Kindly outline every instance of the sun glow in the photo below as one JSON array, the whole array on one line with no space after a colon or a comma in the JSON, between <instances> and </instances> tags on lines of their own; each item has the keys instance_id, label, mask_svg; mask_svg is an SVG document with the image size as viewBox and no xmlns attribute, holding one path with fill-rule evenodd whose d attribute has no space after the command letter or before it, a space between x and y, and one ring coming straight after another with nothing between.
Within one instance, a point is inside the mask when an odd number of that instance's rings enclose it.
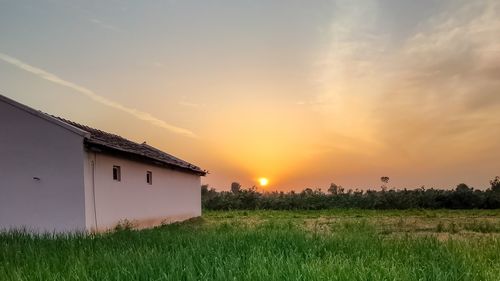
<instances>
[{"instance_id":1,"label":"sun glow","mask_svg":"<svg viewBox=\"0 0 500 281\"><path fill-rule=\"evenodd\" d=\"M261 186L263 187L268 185L269 181L267 178L259 178L259 181L258 179L260 186Z\"/></svg>"}]
</instances>

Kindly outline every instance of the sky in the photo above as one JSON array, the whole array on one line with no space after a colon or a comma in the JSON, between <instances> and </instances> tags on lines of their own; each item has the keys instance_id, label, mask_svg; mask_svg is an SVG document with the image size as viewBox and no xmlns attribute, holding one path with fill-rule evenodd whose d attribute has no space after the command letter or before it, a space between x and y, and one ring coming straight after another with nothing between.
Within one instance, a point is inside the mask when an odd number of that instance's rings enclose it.
<instances>
[{"instance_id":1,"label":"sky","mask_svg":"<svg viewBox=\"0 0 500 281\"><path fill-rule=\"evenodd\" d=\"M428 187L449 188L463 182L478 188L487 188L489 180L500 173L500 1L434 0L370 0L362 1L334 0L290 1L277 0L65 1L61 0L13 1L0 0L0 93L36 109L123 136L134 141L147 143L202 167L211 173L201 181L218 189L227 189L234 180L246 187L257 185L260 177L269 178L269 190L300 190L306 187L327 189L332 182L348 188L366 189L380 186L380 176L390 176L389 188Z\"/></svg>"}]
</instances>

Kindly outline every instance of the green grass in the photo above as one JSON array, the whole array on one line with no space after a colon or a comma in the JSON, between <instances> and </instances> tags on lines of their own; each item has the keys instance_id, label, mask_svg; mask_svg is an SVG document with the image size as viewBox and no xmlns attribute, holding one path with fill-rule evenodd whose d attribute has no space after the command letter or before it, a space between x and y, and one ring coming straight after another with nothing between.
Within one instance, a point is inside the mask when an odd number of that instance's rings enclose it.
<instances>
[{"instance_id":1,"label":"green grass","mask_svg":"<svg viewBox=\"0 0 500 281\"><path fill-rule=\"evenodd\" d=\"M208 212L202 218L183 223L139 231L124 230L111 233L91 236L77 235L51 237L47 236L34 236L23 233L10 233L0 234L0 280L500 280L500 238L499 233L500 211L378 211L334 210L330 211L264 211Z\"/></svg>"}]
</instances>

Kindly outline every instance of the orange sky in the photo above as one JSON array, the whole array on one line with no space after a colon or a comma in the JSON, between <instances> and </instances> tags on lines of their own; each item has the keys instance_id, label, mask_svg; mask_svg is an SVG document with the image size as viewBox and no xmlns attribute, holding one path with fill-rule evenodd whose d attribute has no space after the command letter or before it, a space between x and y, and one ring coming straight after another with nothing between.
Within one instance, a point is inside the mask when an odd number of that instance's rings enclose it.
<instances>
[{"instance_id":1,"label":"orange sky","mask_svg":"<svg viewBox=\"0 0 500 281\"><path fill-rule=\"evenodd\" d=\"M332 181L350 188L378 187L380 176L390 176L390 187L451 187L463 181L477 187L486 187L489 179L500 174L500 36L500 3L496 1L369 1L365 3L326 1L291 1L287 6L279 1L222 1L210 4L196 1L173 1L166 3L137 3L133 1L101 2L73 5L65 1L0 3L0 90L2 94L40 110L115 133L139 142L144 141L211 171L204 182L221 189L228 189L232 181L238 181L245 187L256 185L261 177L269 178L269 189L327 188Z\"/></svg>"}]
</instances>

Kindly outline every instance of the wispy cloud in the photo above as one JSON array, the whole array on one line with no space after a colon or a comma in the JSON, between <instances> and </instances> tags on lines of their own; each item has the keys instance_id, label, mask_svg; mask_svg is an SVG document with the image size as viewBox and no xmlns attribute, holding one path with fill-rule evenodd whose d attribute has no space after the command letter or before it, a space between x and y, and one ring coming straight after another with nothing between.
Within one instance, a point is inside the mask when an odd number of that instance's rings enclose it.
<instances>
[{"instance_id":1,"label":"wispy cloud","mask_svg":"<svg viewBox=\"0 0 500 281\"><path fill-rule=\"evenodd\" d=\"M196 108L200 108L205 106L204 104L200 104L186 101L179 101L178 104L185 107Z\"/></svg>"},{"instance_id":2,"label":"wispy cloud","mask_svg":"<svg viewBox=\"0 0 500 281\"><path fill-rule=\"evenodd\" d=\"M377 28L380 19L384 16L374 0L367 5L352 2L338 1L339 16L333 19L330 35L331 39L320 60L318 79L320 85L317 99L320 103L315 107L330 119L333 131L347 134L355 140L373 140L375 150L389 159L393 153L395 159L423 159L427 157L447 159L452 162L460 157L467 158L478 157L479 149L494 146L493 142L500 136L500 131L491 129L500 121L500 117L497 113L500 107L500 40L498 36L500 32L500 3L493 1L462 1L441 13L437 12L433 17L420 23L416 31L412 31L395 43ZM481 142L481 147L473 145Z\"/></svg>"},{"instance_id":3,"label":"wispy cloud","mask_svg":"<svg viewBox=\"0 0 500 281\"><path fill-rule=\"evenodd\" d=\"M50 82L69 88L99 103L124 112L133 116L134 117L174 133L189 137L198 137L193 132L187 129L172 125L146 112L131 108L97 94L93 91L89 89L69 81L63 79L54 74L26 63L18 59L0 52L0 60L10 64L20 69L24 70Z\"/></svg>"},{"instance_id":4,"label":"wispy cloud","mask_svg":"<svg viewBox=\"0 0 500 281\"><path fill-rule=\"evenodd\" d=\"M96 18L89 18L88 21L99 26L105 29L116 32L120 33L124 33L124 30L121 29L115 26L101 20Z\"/></svg>"}]
</instances>

